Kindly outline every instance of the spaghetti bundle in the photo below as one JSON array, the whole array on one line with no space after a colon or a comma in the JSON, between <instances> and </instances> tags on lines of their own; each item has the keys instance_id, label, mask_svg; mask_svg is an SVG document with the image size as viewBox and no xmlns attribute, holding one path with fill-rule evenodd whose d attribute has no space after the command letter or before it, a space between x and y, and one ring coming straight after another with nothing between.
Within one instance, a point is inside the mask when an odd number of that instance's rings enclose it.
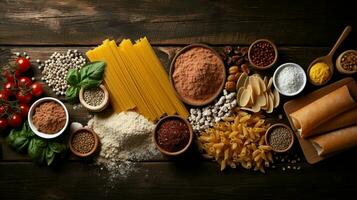
<instances>
[{"instance_id":1,"label":"spaghetti bundle","mask_svg":"<svg viewBox=\"0 0 357 200\"><path fill-rule=\"evenodd\" d=\"M150 120L154 121L166 114L170 115L177 114L185 118L188 118L188 113L184 105L177 97L166 73L150 44L146 38L142 38L134 44L128 39L124 39L118 46L114 41L105 40L102 45L86 53L90 61L104 61L107 63L106 70L104 74L104 82L111 96L111 101L114 111L118 113L123 111L134 110L143 115Z\"/></svg>"}]
</instances>

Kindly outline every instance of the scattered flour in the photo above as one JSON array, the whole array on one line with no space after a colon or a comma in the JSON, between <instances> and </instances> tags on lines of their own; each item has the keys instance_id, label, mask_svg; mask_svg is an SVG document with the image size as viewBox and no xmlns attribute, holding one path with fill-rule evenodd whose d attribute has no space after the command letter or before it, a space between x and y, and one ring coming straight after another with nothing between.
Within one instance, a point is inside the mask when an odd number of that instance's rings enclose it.
<instances>
[{"instance_id":1,"label":"scattered flour","mask_svg":"<svg viewBox=\"0 0 357 200\"><path fill-rule=\"evenodd\" d=\"M123 112L118 114L112 114L108 116L102 115L95 115L88 123L88 127L92 128L98 135L101 143L100 152L95 163L107 169L111 179L118 177L127 177L135 168L135 161L144 161L163 160L163 155L157 150L153 141L153 133L155 125L142 116L135 112Z\"/></svg>"}]
</instances>

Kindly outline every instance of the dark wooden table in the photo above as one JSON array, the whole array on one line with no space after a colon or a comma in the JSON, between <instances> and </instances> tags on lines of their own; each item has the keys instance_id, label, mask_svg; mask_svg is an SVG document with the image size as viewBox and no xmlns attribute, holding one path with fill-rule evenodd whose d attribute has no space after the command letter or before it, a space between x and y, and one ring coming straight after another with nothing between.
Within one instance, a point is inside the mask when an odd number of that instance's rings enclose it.
<instances>
[{"instance_id":1,"label":"dark wooden table","mask_svg":"<svg viewBox=\"0 0 357 200\"><path fill-rule=\"evenodd\" d=\"M236 45L247 46L257 38L267 38L273 40L279 48L279 63L296 62L306 68L315 57L326 54L346 25L351 25L354 29L337 53L347 49L357 48L357 26L356 7L352 1L271 1L255 0L221 1L158 0L154 1L135 1L131 0L119 1L67 0L48 1L46 0L28 1L13 0L9 1L1 0L0 5L0 60L2 64L10 61L12 52L27 51L33 59L46 59L54 51L62 52L68 49L79 49L83 52L99 44L107 37L119 40L126 38L136 39L145 35L149 38L165 67L169 66L170 60L176 49L188 44L198 42L208 43L217 48L227 45ZM339 199L344 199L350 196L354 197L357 191L356 148L312 166L302 160L297 164L301 170L281 170L287 165L277 163L275 169L268 169L266 174L239 169L220 172L216 163L204 161L199 157L193 156L186 160L136 163L135 171L126 178L116 179L114 187L110 187L107 182L106 173L90 163L70 158L61 165L49 168L34 164L26 157L11 150L1 136L0 161L0 199L158 199ZM86 123L89 115L85 110L73 111L72 106L67 104L71 112L73 120ZM297 142L293 153L301 155L301 150ZM308 85L308 89L305 93L317 88ZM343 78L336 73L334 80ZM35 74L38 79L40 75L35 69ZM54 95L50 91L46 95Z\"/></svg>"}]
</instances>

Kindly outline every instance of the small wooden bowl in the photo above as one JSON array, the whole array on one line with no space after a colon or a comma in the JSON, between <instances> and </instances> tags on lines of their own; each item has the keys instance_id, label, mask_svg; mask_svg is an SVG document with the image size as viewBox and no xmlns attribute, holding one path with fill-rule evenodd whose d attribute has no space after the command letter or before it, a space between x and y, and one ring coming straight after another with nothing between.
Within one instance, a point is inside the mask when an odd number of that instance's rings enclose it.
<instances>
[{"instance_id":1,"label":"small wooden bowl","mask_svg":"<svg viewBox=\"0 0 357 200\"><path fill-rule=\"evenodd\" d=\"M265 70L271 68L277 61L278 55L278 51L276 45L274 43L267 39L259 39L255 41L250 45L250 46L248 50L248 59L251 65L256 69L261 70ZM263 67L259 66L258 66L252 61L251 56L251 50L253 46L257 43L259 43L260 42L267 42L272 45L273 48L275 53L275 57L272 63L268 65Z\"/></svg>"},{"instance_id":2,"label":"small wooden bowl","mask_svg":"<svg viewBox=\"0 0 357 200\"><path fill-rule=\"evenodd\" d=\"M293 146L294 140L294 136L293 132L290 127L282 123L279 123L275 124L269 127L265 134L265 140L267 145L271 146L268 139L270 134L271 134L271 131L275 128L279 127L283 127L287 129L291 138L291 142L287 148L283 150L279 150L273 149L274 152L281 153L288 151Z\"/></svg>"},{"instance_id":3,"label":"small wooden bowl","mask_svg":"<svg viewBox=\"0 0 357 200\"><path fill-rule=\"evenodd\" d=\"M72 153L79 157L87 157L93 154L97 149L99 144L99 140L97 135L92 129L86 128L79 128L70 135L69 142L69 147ZM81 153L75 150L73 146L72 145L72 140L75 134L82 131L85 131L91 133L93 135L94 139L94 146L92 150L86 153Z\"/></svg>"},{"instance_id":4,"label":"small wooden bowl","mask_svg":"<svg viewBox=\"0 0 357 200\"><path fill-rule=\"evenodd\" d=\"M332 77L334 72L334 68L333 65L332 60L330 61L327 57L327 59L324 57L320 57L318 58L313 61L312 61L307 70L307 77L310 83L316 86L320 86L324 85L330 81ZM320 63L318 62L326 63L329 67L330 71L330 75L326 80L326 81L320 84L316 83L315 82L311 80L310 75L310 71L313 65L317 63Z\"/></svg>"},{"instance_id":5,"label":"small wooden bowl","mask_svg":"<svg viewBox=\"0 0 357 200\"><path fill-rule=\"evenodd\" d=\"M175 90L176 94L180 99L180 100L189 105L196 106L203 106L209 104L217 98L221 93L225 85L226 77L226 71L224 63L220 55L212 48L204 44L191 44L187 46L186 46L179 51L175 56L172 61L170 65L169 76L171 84ZM197 47L202 47L210 50L216 55L220 58L222 64L223 76L223 80L218 90L210 98L203 102L195 102L181 96L177 91L175 87L174 81L172 77L174 70L177 57L188 50L189 50Z\"/></svg>"},{"instance_id":6,"label":"small wooden bowl","mask_svg":"<svg viewBox=\"0 0 357 200\"><path fill-rule=\"evenodd\" d=\"M355 50L347 50L345 51L339 55L337 59L336 60L336 69L342 74L350 75L356 73L357 71L349 71L344 69L341 65L341 60L343 56L347 53L356 53L357 55L357 51Z\"/></svg>"},{"instance_id":7,"label":"small wooden bowl","mask_svg":"<svg viewBox=\"0 0 357 200\"><path fill-rule=\"evenodd\" d=\"M105 86L102 83L99 87L103 90L104 94L104 98L102 103L100 105L96 106L92 106L87 103L84 99L84 91L85 91L83 87L81 88L79 96L80 103L87 109L90 111L95 112L99 112L105 109L109 104L109 93Z\"/></svg>"},{"instance_id":8,"label":"small wooden bowl","mask_svg":"<svg viewBox=\"0 0 357 200\"><path fill-rule=\"evenodd\" d=\"M193 132L191 124L185 119L179 116L175 115L172 115L164 117L163 118L159 120L154 130L154 135L153 133L154 141L154 142L159 151L164 154L170 156L176 156L182 154L188 150L192 143L193 137ZM175 152L171 152L163 149L164 148L161 148L157 141L157 134L160 127L162 123L170 119L177 119L181 120L186 124L189 129L189 134L190 134L188 143L187 144L184 148L179 151Z\"/></svg>"}]
</instances>

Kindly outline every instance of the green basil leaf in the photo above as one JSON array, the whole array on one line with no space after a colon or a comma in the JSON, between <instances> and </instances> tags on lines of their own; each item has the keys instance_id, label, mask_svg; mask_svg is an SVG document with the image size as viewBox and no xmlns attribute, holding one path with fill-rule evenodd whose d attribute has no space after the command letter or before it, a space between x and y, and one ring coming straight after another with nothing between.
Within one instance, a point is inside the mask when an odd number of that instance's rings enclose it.
<instances>
[{"instance_id":1,"label":"green basil leaf","mask_svg":"<svg viewBox=\"0 0 357 200\"><path fill-rule=\"evenodd\" d=\"M25 151L28 147L30 140L26 140L26 142L24 142L20 147L19 145L18 149L20 152Z\"/></svg>"},{"instance_id":2,"label":"green basil leaf","mask_svg":"<svg viewBox=\"0 0 357 200\"><path fill-rule=\"evenodd\" d=\"M6 139L7 142L12 146L15 140L19 135L20 131L15 130L17 129L12 129Z\"/></svg>"},{"instance_id":3,"label":"green basil leaf","mask_svg":"<svg viewBox=\"0 0 357 200\"><path fill-rule=\"evenodd\" d=\"M13 145L14 148L18 151L24 150L22 148L27 145L28 141L28 139L24 137L20 137L22 136L18 137L14 140Z\"/></svg>"},{"instance_id":4,"label":"green basil leaf","mask_svg":"<svg viewBox=\"0 0 357 200\"><path fill-rule=\"evenodd\" d=\"M41 163L41 159L43 162L43 153L45 146L46 148L47 143L41 139L39 138L33 138L30 142L28 148L28 153L31 159L36 161L40 161Z\"/></svg>"},{"instance_id":5,"label":"green basil leaf","mask_svg":"<svg viewBox=\"0 0 357 200\"><path fill-rule=\"evenodd\" d=\"M66 150L66 145L56 142L51 142L50 144L49 142L49 147L54 153L58 153L59 154L65 151L63 150Z\"/></svg>"},{"instance_id":6,"label":"green basil leaf","mask_svg":"<svg viewBox=\"0 0 357 200\"><path fill-rule=\"evenodd\" d=\"M54 160L55 156L55 154L53 154L52 157L48 158L46 158L46 161L48 166L52 164Z\"/></svg>"},{"instance_id":7,"label":"green basil leaf","mask_svg":"<svg viewBox=\"0 0 357 200\"><path fill-rule=\"evenodd\" d=\"M53 162L55 155L55 153L50 149L52 148L47 147L46 150L46 161L48 166Z\"/></svg>"},{"instance_id":8,"label":"green basil leaf","mask_svg":"<svg viewBox=\"0 0 357 200\"><path fill-rule=\"evenodd\" d=\"M81 68L80 73L80 80L81 82L88 78L96 80L102 80L103 75L104 71L105 62L99 61L95 61L97 62L92 62L85 65Z\"/></svg>"},{"instance_id":9,"label":"green basil leaf","mask_svg":"<svg viewBox=\"0 0 357 200\"><path fill-rule=\"evenodd\" d=\"M97 80L86 78L88 79L86 79L82 81L81 80L80 87L81 85L84 89L88 89L98 87L101 83L102 82Z\"/></svg>"},{"instance_id":10,"label":"green basil leaf","mask_svg":"<svg viewBox=\"0 0 357 200\"><path fill-rule=\"evenodd\" d=\"M72 86L70 87L66 90L66 100L70 101L71 102L77 102L78 100L79 93L80 89L79 87Z\"/></svg>"},{"instance_id":11,"label":"green basil leaf","mask_svg":"<svg viewBox=\"0 0 357 200\"><path fill-rule=\"evenodd\" d=\"M77 86L77 85L80 81L80 77L79 73L77 69L69 69L66 79L68 84L72 86Z\"/></svg>"}]
</instances>

